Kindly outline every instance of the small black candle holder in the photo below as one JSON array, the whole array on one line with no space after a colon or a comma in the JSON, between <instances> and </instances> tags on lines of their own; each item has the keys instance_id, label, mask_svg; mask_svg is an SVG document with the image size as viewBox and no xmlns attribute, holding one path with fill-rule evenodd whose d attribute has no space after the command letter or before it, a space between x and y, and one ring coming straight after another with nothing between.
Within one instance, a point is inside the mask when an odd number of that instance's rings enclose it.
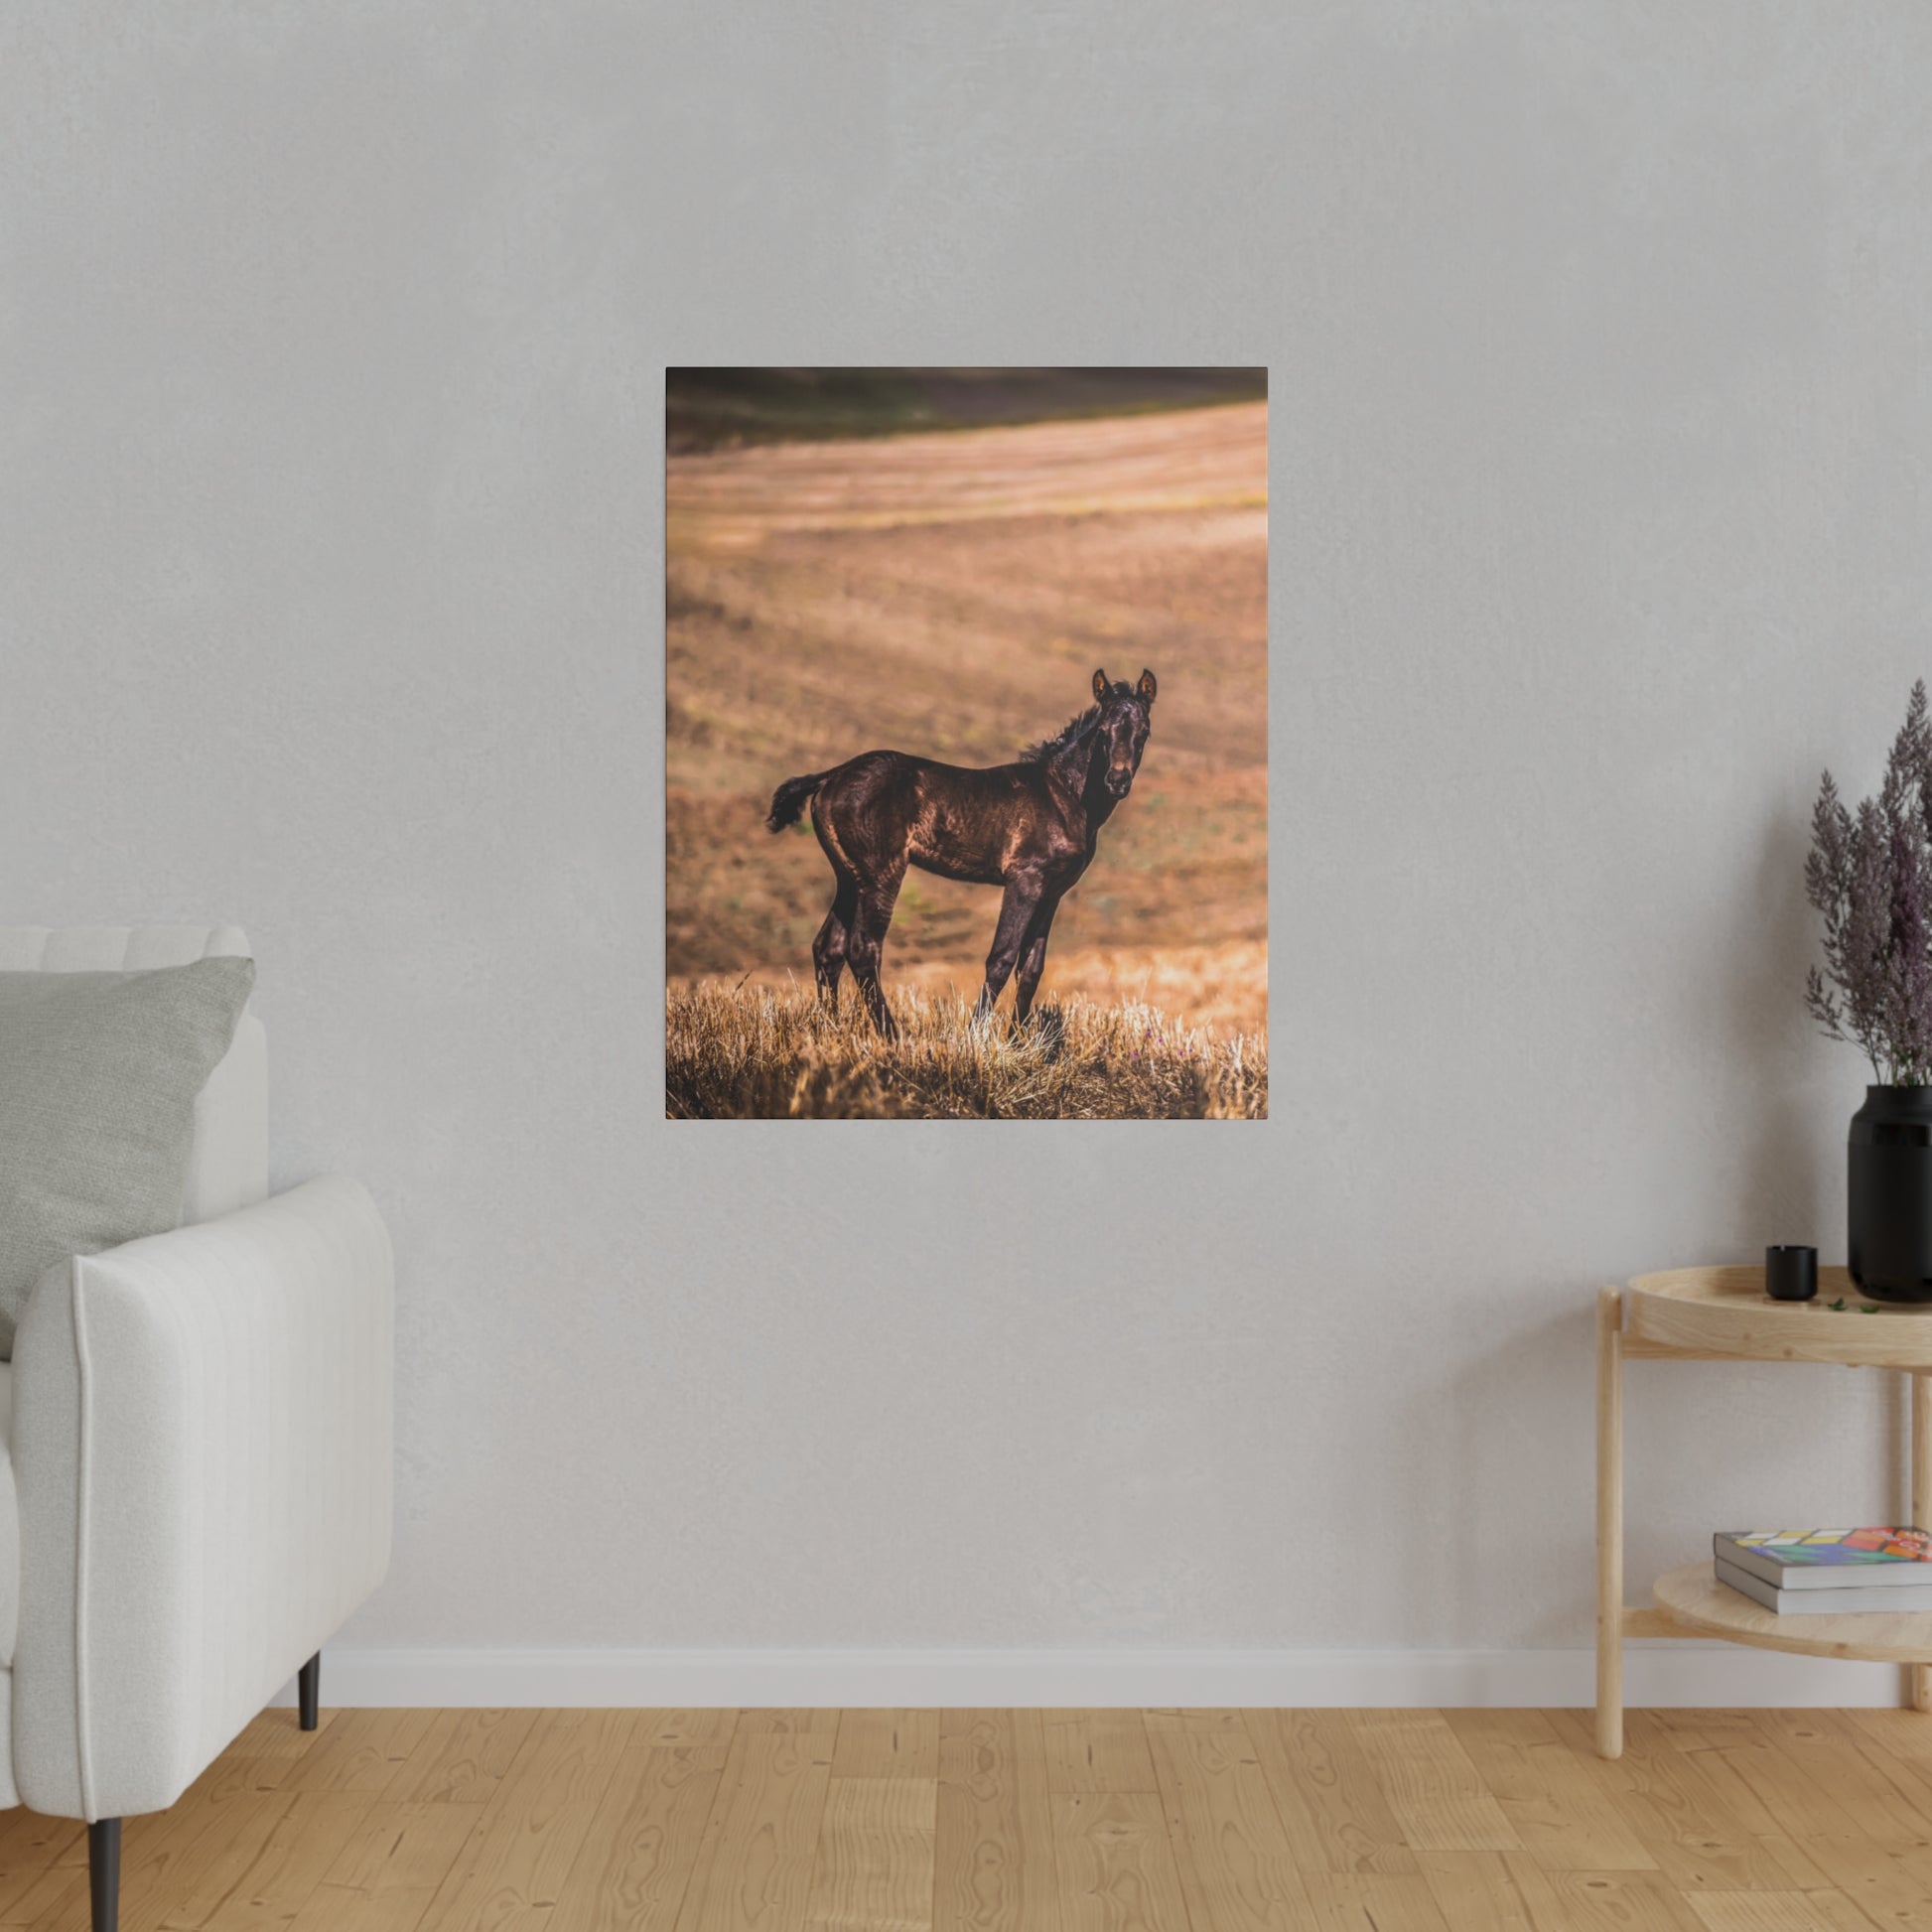
<instances>
[{"instance_id":1,"label":"small black candle holder","mask_svg":"<svg viewBox=\"0 0 1932 1932\"><path fill-rule=\"evenodd\" d=\"M1818 1291L1817 1272L1817 1251L1815 1247L1794 1245L1772 1245L1765 1249L1765 1288L1769 1298L1783 1302L1805 1302L1815 1299Z\"/></svg>"}]
</instances>

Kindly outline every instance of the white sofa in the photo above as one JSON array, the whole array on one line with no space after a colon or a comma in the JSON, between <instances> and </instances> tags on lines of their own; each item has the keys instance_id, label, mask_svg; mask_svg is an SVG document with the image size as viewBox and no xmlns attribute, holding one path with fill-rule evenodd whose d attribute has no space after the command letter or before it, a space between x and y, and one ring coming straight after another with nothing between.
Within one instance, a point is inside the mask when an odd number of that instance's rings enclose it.
<instances>
[{"instance_id":1,"label":"white sofa","mask_svg":"<svg viewBox=\"0 0 1932 1932\"><path fill-rule=\"evenodd\" d=\"M317 1179L268 1198L266 1034L250 1013L200 1099L180 1228L52 1267L35 1286L10 1364L0 1362L0 1716L12 1747L0 1760L0 1803L89 1821L95 1932L115 1926L121 1817L166 1808L300 1669L304 1723L313 1727L320 1648L384 1576L391 1539L393 1288L389 1237L366 1191L345 1176ZM127 970L249 951L234 927L0 928L0 970Z\"/></svg>"}]
</instances>

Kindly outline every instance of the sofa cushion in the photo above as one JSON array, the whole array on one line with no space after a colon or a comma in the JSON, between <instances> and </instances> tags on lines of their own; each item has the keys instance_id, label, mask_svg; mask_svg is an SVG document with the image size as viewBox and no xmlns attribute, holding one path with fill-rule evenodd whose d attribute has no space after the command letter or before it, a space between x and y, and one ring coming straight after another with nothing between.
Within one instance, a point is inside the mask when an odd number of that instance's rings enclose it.
<instances>
[{"instance_id":1,"label":"sofa cushion","mask_svg":"<svg viewBox=\"0 0 1932 1932\"><path fill-rule=\"evenodd\" d=\"M252 1011L243 1013L230 1046L197 1099L194 1143L184 1193L183 1224L202 1223L264 1199L268 1191L267 1068L265 1032ZM0 971L124 972L184 965L206 958L252 955L246 933L230 923L55 927L0 925Z\"/></svg>"},{"instance_id":2,"label":"sofa cushion","mask_svg":"<svg viewBox=\"0 0 1932 1932\"><path fill-rule=\"evenodd\" d=\"M87 1254L179 1225L193 1140L196 1098L228 1048L254 981L253 961L219 956L177 967L122 973L0 972L0 1357L11 1357L15 1327L34 1284L46 1268L73 1254Z\"/></svg>"}]
</instances>

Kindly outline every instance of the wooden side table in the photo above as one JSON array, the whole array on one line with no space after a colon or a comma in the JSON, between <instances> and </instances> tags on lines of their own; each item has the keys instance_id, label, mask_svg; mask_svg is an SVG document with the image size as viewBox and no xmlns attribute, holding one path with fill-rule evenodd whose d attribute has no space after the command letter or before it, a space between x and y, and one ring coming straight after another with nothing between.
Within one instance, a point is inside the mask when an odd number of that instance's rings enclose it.
<instances>
[{"instance_id":1,"label":"wooden side table","mask_svg":"<svg viewBox=\"0 0 1932 1932\"><path fill-rule=\"evenodd\" d=\"M1622 1646L1626 1637L1714 1637L1775 1650L1911 1665L1911 1705L1932 1713L1932 1613L1779 1616L1717 1582L1710 1560L1674 1569L1655 1581L1652 1607L1630 1607L1623 1602L1622 1367L1625 1359L1795 1361L1887 1368L1910 1377L1912 1511L1917 1526L1932 1520L1932 1309L1884 1306L1866 1314L1845 1268L1821 1268L1819 1300L1800 1304L1774 1302L1764 1295L1761 1266L1683 1269L1637 1277L1624 1289L1605 1287L1597 1297L1597 1745L1603 1758L1619 1757L1622 1747Z\"/></svg>"}]
</instances>

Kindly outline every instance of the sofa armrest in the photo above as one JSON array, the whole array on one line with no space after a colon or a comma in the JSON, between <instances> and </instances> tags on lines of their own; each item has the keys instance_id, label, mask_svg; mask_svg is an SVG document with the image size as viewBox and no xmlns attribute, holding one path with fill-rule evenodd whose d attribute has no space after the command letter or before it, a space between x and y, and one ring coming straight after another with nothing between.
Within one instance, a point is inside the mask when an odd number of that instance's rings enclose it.
<instances>
[{"instance_id":1,"label":"sofa armrest","mask_svg":"<svg viewBox=\"0 0 1932 1932\"><path fill-rule=\"evenodd\" d=\"M388 1564L392 1499L393 1268L388 1235L367 1193L351 1179L328 1177L211 1221L61 1264L38 1283L16 1337L13 1452L21 1521L21 1604L12 1686L14 1770L23 1800L39 1812L94 1820L167 1807L378 1584Z\"/></svg>"}]
</instances>

